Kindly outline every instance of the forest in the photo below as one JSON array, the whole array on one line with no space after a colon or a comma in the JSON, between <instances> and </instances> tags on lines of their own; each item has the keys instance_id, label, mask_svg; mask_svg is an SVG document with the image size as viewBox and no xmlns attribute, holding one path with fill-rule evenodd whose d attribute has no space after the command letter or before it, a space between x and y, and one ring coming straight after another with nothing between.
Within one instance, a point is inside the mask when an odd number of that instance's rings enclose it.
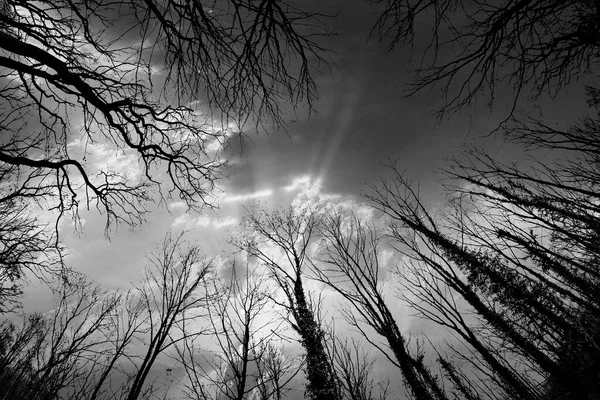
<instances>
[{"instance_id":1,"label":"forest","mask_svg":"<svg viewBox=\"0 0 600 400\"><path fill-rule=\"evenodd\" d=\"M600 0L370 0L313 2L306 0L0 0L0 400L283 400L555 400L600 399L600 88L595 81L596 62L600 62ZM265 186L275 172L252 164L269 160L289 169L324 165L321 175L304 176L277 190ZM350 165L346 175L377 174L358 190L342 190L342 158ZM451 139L461 143L459 153L448 153L431 179L437 160ZM420 128L410 136L417 122L445 129L443 138ZM387 157L375 159L373 145L385 148ZM248 194L243 188L251 172L257 175ZM392 124L395 112L406 118L403 125ZM321 154L312 139L327 140ZM286 201L271 200L276 193L285 193ZM360 136L348 134L361 122ZM331 105L339 97L339 116ZM137 250L143 239L154 244ZM224 214L235 205L238 215Z\"/></svg>"}]
</instances>

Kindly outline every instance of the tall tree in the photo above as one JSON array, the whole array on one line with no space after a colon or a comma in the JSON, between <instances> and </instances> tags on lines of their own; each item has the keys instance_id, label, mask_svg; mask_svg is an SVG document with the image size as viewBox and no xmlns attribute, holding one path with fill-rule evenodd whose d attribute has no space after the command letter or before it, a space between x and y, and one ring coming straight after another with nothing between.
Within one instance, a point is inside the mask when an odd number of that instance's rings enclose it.
<instances>
[{"instance_id":1,"label":"tall tree","mask_svg":"<svg viewBox=\"0 0 600 400\"><path fill-rule=\"evenodd\" d=\"M247 216L247 224L252 233L251 240L237 244L251 257L263 265L284 294L284 301L278 303L289 312L289 323L298 335L306 354L307 396L311 399L320 400L341 398L332 362L328 354L324 343L325 335L324 329L319 319L318 311L310 300L309 294L305 288L305 274L310 265L309 247L313 241L319 221L317 214L305 209L299 210L290 209L286 211L276 211L272 213L256 209ZM273 300L278 301L275 295Z\"/></svg>"},{"instance_id":2,"label":"tall tree","mask_svg":"<svg viewBox=\"0 0 600 400\"><path fill-rule=\"evenodd\" d=\"M184 324L206 315L211 295L205 291L206 287L203 282L213 267L212 260L202 258L198 247L193 245L186 247L183 241L183 233L175 237L170 233L165 236L161 249L149 257L150 264L141 283L138 288L139 300L143 308L143 323L146 327L141 336L143 347L142 353L137 357L133 357L135 370L125 398L129 400L138 400L142 394L153 366L159 357L169 349L186 340L193 340L207 331L199 325L192 331L184 329Z\"/></svg>"},{"instance_id":3,"label":"tall tree","mask_svg":"<svg viewBox=\"0 0 600 400\"><path fill-rule=\"evenodd\" d=\"M273 343L266 342L261 350L262 357L258 359L258 364L257 362L259 381L255 393L254 398L258 400L281 400L286 398L287 394L294 389L290 384L293 379L297 376L303 367L303 363L299 362L296 357L285 356L281 348L276 347Z\"/></svg>"},{"instance_id":4,"label":"tall tree","mask_svg":"<svg viewBox=\"0 0 600 400\"><path fill-rule=\"evenodd\" d=\"M384 293L381 277L380 259L381 253L380 235L375 228L352 214L348 215L334 211L324 217L321 227L323 240L322 263L314 269L318 279L333 289L347 300L350 306L344 313L347 321L361 332L364 338L379 349L400 371L405 382L407 390L417 399L446 399L443 389L428 367L423 362L422 357L412 355L406 335L402 333ZM369 331L365 330L365 325L371 328L386 342L383 346L371 336Z\"/></svg>"},{"instance_id":5,"label":"tall tree","mask_svg":"<svg viewBox=\"0 0 600 400\"><path fill-rule=\"evenodd\" d=\"M273 342L280 333L281 322L274 322L266 313L270 290L266 287L267 277L258 274L249 267L233 262L232 265L225 264L223 269L225 276L212 276L204 281L208 291L215 294L206 309L209 331L217 350L207 351L205 340L197 341L195 336L186 334L198 328L187 322L183 326L184 341L175 347L185 369L188 382L185 389L188 396L200 399L219 399L242 400L258 395L266 399L277 392L282 393L287 390L286 386L296 374L300 367L287 360L276 361L275 346Z\"/></svg>"},{"instance_id":6,"label":"tall tree","mask_svg":"<svg viewBox=\"0 0 600 400\"><path fill-rule=\"evenodd\" d=\"M59 277L64 271L61 255L62 249L55 236L35 217L28 214L26 202L21 199L5 199L0 199L0 313L5 313L17 310L20 306L21 287L23 278L26 274L34 275L42 279L49 279L48 272ZM0 172L0 181L5 182L6 176Z\"/></svg>"},{"instance_id":7,"label":"tall tree","mask_svg":"<svg viewBox=\"0 0 600 400\"><path fill-rule=\"evenodd\" d=\"M503 163L483 151L474 150L450 167L452 200L443 213L433 214L398 170L369 196L375 206L389 218L391 235L409 261L404 269L405 297L419 314L455 332L470 348L462 356L510 398L597 398L598 310L597 236L598 90L587 88L593 115L564 130L533 118L507 119L500 132L511 142L520 144L532 154L547 160L556 157L556 161L535 163L531 168ZM373 32L393 46L407 42L421 43L422 33L416 25L428 20L433 29L410 93L440 84L445 97L441 112L461 109L483 93L491 105L500 83L512 90L511 117L522 98L536 99L546 93L556 95L571 83L594 74L598 58L599 3L595 1L479 1L415 1L393 0L372 2L384 6ZM461 394L470 393L468 377L440 358L442 368Z\"/></svg>"},{"instance_id":8,"label":"tall tree","mask_svg":"<svg viewBox=\"0 0 600 400\"><path fill-rule=\"evenodd\" d=\"M451 172L458 184L452 187L454 199L444 214L433 216L395 168L392 180L384 182L370 197L376 207L390 218L391 234L406 257L412 260L407 288L415 300L411 304L422 315L458 333L488 367L499 388L512 398L544 398L548 391L541 386L540 377L551 384L551 391L565 398L595 398L597 394L596 380L600 371L595 361L598 352L597 247L592 245L597 230L596 193L593 189L597 178L586 150L572 150L582 156L540 165L530 171L497 162L483 153L473 153ZM555 129L550 131L521 125L513 133L550 152L556 142L562 148L561 133ZM579 132L579 140L593 140L595 133L579 126L566 133ZM474 313L478 319L469 321L467 313ZM527 367L515 369L515 362Z\"/></svg>"},{"instance_id":9,"label":"tall tree","mask_svg":"<svg viewBox=\"0 0 600 400\"><path fill-rule=\"evenodd\" d=\"M83 276L75 273L69 273L64 280L53 287L56 299L55 308L45 315L34 314L24 317L22 323L2 321L3 346L0 356L0 378L2 382L0 394L3 398L18 399L54 399L58 397L71 400L89 398L94 389L102 385L96 378L96 373L103 368L106 357L104 352L109 345L109 339L105 334L109 329L112 316L119 304L120 295L110 295Z\"/></svg>"},{"instance_id":10,"label":"tall tree","mask_svg":"<svg viewBox=\"0 0 600 400\"><path fill-rule=\"evenodd\" d=\"M0 346L0 397L8 399L73 400L116 399L136 399L150 397L153 388L149 381L151 372L159 358L168 356L168 349L187 340L191 341L206 332L198 322L193 331L184 329L183 322L192 323L205 314L208 298L203 281L211 267L211 261L200 257L197 247L185 248L181 237L167 235L162 248L150 259L152 263L139 286L124 293L108 293L81 275L70 271L55 287L56 307L45 315L34 314L25 317L22 324L5 321L0 324L0 336L3 340Z\"/></svg>"}]
</instances>

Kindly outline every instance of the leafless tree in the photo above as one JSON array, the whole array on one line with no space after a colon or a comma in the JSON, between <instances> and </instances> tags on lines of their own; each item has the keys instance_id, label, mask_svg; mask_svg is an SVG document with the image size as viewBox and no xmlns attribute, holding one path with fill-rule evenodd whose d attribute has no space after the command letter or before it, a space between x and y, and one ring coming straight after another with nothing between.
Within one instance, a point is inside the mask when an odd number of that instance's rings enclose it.
<instances>
[{"instance_id":1,"label":"leafless tree","mask_svg":"<svg viewBox=\"0 0 600 400\"><path fill-rule=\"evenodd\" d=\"M256 390L255 400L281 400L285 398L287 393L294 389L289 385L305 365L295 357L290 357L283 354L282 349L277 347L271 343L265 343L264 347L261 351L262 357L258 360L257 364L259 380Z\"/></svg>"},{"instance_id":2,"label":"leafless tree","mask_svg":"<svg viewBox=\"0 0 600 400\"><path fill-rule=\"evenodd\" d=\"M115 302L116 306L112 308L102 329L97 330L89 340L102 344L97 350L98 357L90 359L88 363L79 366L85 373L70 394L69 400L120 399L123 393L124 387L112 385L112 380L128 374L123 368L130 360L134 347L139 344L139 338L145 334L146 328L144 322L143 310L134 290L129 290L124 293L116 293L108 295Z\"/></svg>"},{"instance_id":3,"label":"leafless tree","mask_svg":"<svg viewBox=\"0 0 600 400\"><path fill-rule=\"evenodd\" d=\"M374 227L362 221L354 215L347 215L337 212L333 212L324 218L322 229L323 242L322 247L322 265L314 268L317 278L339 293L348 301L350 306L344 309L346 320L361 332L364 338L381 351L401 372L408 390L418 399L445 399L446 395L429 369L423 362L422 358L413 356L408 345L408 338L403 335L387 303L380 278L380 235ZM385 340L385 346L375 340L364 327L370 327Z\"/></svg>"},{"instance_id":4,"label":"leafless tree","mask_svg":"<svg viewBox=\"0 0 600 400\"><path fill-rule=\"evenodd\" d=\"M439 364L444 372L445 377L450 381L454 389L453 398L457 400L459 399L470 400L479 400L483 398L498 399L501 397L495 396L495 392L489 392L489 386L475 386L473 377L468 376L451 362L445 358L440 356L438 359Z\"/></svg>"},{"instance_id":5,"label":"leafless tree","mask_svg":"<svg viewBox=\"0 0 600 400\"><path fill-rule=\"evenodd\" d=\"M460 380L460 376L448 361L439 357L438 360L446 375L454 385L462 389L473 384L479 377L484 376L491 381L491 386L495 388L495 392L503 391L513 398L534 398L539 395L527 380L520 377L521 371L516 370L509 360L513 359L513 363L516 356L509 351L505 351L487 336L482 334L483 330L470 320L468 307L460 300L460 296L452 289L424 263L410 261L405 263L398 275L399 288L398 295L415 313L415 315L433 322L448 329L461 343L471 345L476 351L468 352L466 357L461 352L455 351L463 360L471 365L482 374L474 374L470 380ZM440 255L422 243L421 247L431 251L431 258L435 257ZM447 347L454 348L447 341ZM414 242L410 245L415 246Z\"/></svg>"},{"instance_id":6,"label":"leafless tree","mask_svg":"<svg viewBox=\"0 0 600 400\"><path fill-rule=\"evenodd\" d=\"M0 394L11 399L52 399L59 398L67 400L122 399L136 399L150 394L152 386L148 381L149 374L159 356L165 355L169 348L186 340L192 340L205 332L199 324L194 331L186 330L181 326L184 320L190 322L206 314L207 301L204 280L212 265L210 260L201 258L197 246L185 248L182 237L168 234L161 249L150 258L151 263L141 284L125 293L108 293L77 272L65 271L63 281L57 283L54 293L57 300L55 308L45 315L33 315L25 318L21 325L4 322L0 331L5 344L0 350L0 379L3 383ZM112 380L120 382L116 387Z\"/></svg>"},{"instance_id":7,"label":"leafless tree","mask_svg":"<svg viewBox=\"0 0 600 400\"><path fill-rule=\"evenodd\" d=\"M55 308L46 315L35 314L24 318L20 325L4 322L4 329L7 346L2 355L2 378L5 382L1 394L7 398L53 399L60 395L64 399L74 399L89 398L84 394L89 394L96 383L94 376L106 357L103 352L109 343L103 333L110 323L111 314L116 310L119 300L119 295L110 295L84 277L74 272L69 272L64 281L54 287L56 299Z\"/></svg>"},{"instance_id":8,"label":"leafless tree","mask_svg":"<svg viewBox=\"0 0 600 400\"><path fill-rule=\"evenodd\" d=\"M327 353L324 342L325 336L324 328L319 320L318 311L312 303L304 286L305 274L310 267L309 248L314 239L319 221L317 214L307 210L296 210L290 209L286 211L276 211L272 213L261 210L255 210L248 215L246 222L252 234L250 240L237 244L250 258L266 268L270 277L277 283L284 296L284 301L279 301L276 296L272 298L288 311L288 320L291 326L295 330L306 353L307 396L312 399L340 399L340 394L332 362ZM269 251L266 247L273 248L274 252ZM282 261L276 256L280 254Z\"/></svg>"},{"instance_id":9,"label":"leafless tree","mask_svg":"<svg viewBox=\"0 0 600 400\"><path fill-rule=\"evenodd\" d=\"M23 319L22 323L3 321L0 327L1 342L0 353L0 399L20 399L35 398L34 392L40 393L42 397L45 389L37 382L33 361L44 340L45 322L41 315L32 315Z\"/></svg>"},{"instance_id":10,"label":"leafless tree","mask_svg":"<svg viewBox=\"0 0 600 400\"><path fill-rule=\"evenodd\" d=\"M138 224L144 220L150 203L159 198L181 200L194 211L211 202L209 196L217 179L222 175L224 162L217 149L248 122L282 121L281 101L287 99L295 107L305 100L310 107L317 93L311 72L323 55L318 38L327 33L320 14L301 10L292 3L270 0L261 2L217 1L128 1L116 3L94 0L27 1L2 0L0 10L0 172L5 185L1 188L0 207L14 215L25 212L24 216L10 221L23 224L13 236L26 235L29 248L22 251L48 253L49 258L54 250L46 245L52 226L40 225L34 216L26 216L36 210L56 212L55 232L63 215L72 215L76 227L80 227L79 210L94 208L106 216L106 233L116 224ZM95 145L115 157L126 157L127 167L92 165ZM16 279L23 271L2 267L3 281ZM15 237L2 235L2 247L10 247ZM4 287L5 294L13 294L14 290Z\"/></svg>"},{"instance_id":11,"label":"leafless tree","mask_svg":"<svg viewBox=\"0 0 600 400\"><path fill-rule=\"evenodd\" d=\"M600 44L597 27L599 20L599 2L586 0L568 1L509 0L494 2L475 0L468 1L448 0L373 0L369 2L380 8L381 14L371 33L388 43L390 48L407 43L415 44L417 49L425 49L419 57L420 63L410 89L411 93L436 85L441 85L445 100L441 113L462 108L472 103L478 95L484 93L491 104L499 84L513 89L513 112L522 96L534 99L547 92L554 94L567 85L588 73L593 73L595 65L598 61L598 48ZM424 26L431 27L430 31L425 32Z\"/></svg>"},{"instance_id":12,"label":"leafless tree","mask_svg":"<svg viewBox=\"0 0 600 400\"><path fill-rule=\"evenodd\" d=\"M150 264L142 281L137 294L141 303L144 329L139 337L143 346L143 352L136 356L130 354L135 369L125 397L128 400L138 399L143 392L149 374L158 357L168 349L187 340L192 340L206 332L199 324L194 331L185 330L184 325L206 314L210 294L205 291L204 280L213 267L212 260L203 258L198 247L193 245L187 247L183 241L183 233L174 237L170 232L165 238L160 250L152 254L149 258Z\"/></svg>"},{"instance_id":13,"label":"leafless tree","mask_svg":"<svg viewBox=\"0 0 600 400\"><path fill-rule=\"evenodd\" d=\"M361 343L355 339L349 340L336 336L335 331L332 331L329 336L328 343L328 348L335 366L337 377L340 383L343 398L350 400L385 400L391 396L389 389L390 381L376 381L373 376L373 370L375 363L375 359L369 359L368 355L365 353Z\"/></svg>"},{"instance_id":14,"label":"leafless tree","mask_svg":"<svg viewBox=\"0 0 600 400\"><path fill-rule=\"evenodd\" d=\"M402 175L394 169L392 179L383 182L370 197L374 205L390 219L391 234L399 249L413 264L404 291L413 297L412 306L423 316L456 332L474 353L465 355L464 360L481 358L489 370L481 369L510 398L545 398L550 390L540 381L551 382L552 391L566 398L594 398L597 388L593 383L598 370L593 358L597 351L598 313L596 297L596 248L590 242L597 233L594 194L585 189L591 182L587 176L572 175L573 166L568 159L558 164L545 164L529 171L499 163L482 153L472 153L451 174L462 181L451 187L453 198L443 214L432 215ZM575 384L579 379L590 383L584 386ZM588 169L591 178L594 169Z\"/></svg>"},{"instance_id":15,"label":"leafless tree","mask_svg":"<svg viewBox=\"0 0 600 400\"><path fill-rule=\"evenodd\" d=\"M4 201L0 200L0 313L4 314L18 309L20 305L21 283L27 272L41 279L48 279L49 272L56 276L60 275L63 269L61 255L63 250L43 224L27 213L27 205L17 199L9 199ZM0 175L0 180L4 181L4 177Z\"/></svg>"},{"instance_id":16,"label":"leafless tree","mask_svg":"<svg viewBox=\"0 0 600 400\"><path fill-rule=\"evenodd\" d=\"M186 370L186 375L189 382L186 388L190 395L199 399L207 398L241 400L258 391L261 385L267 387L274 383L260 367L272 363L269 359L272 357L270 343L277 335L281 323L273 323L272 318L265 314L269 299L269 290L266 286L266 276L259 275L249 267L233 262L229 271L229 264L225 268L225 277L213 276L204 283L215 296L207 308L207 317L210 327L210 331L217 347L216 351L208 349L192 340L185 340L176 350ZM283 375L278 378L281 391L285 389ZM280 371L281 375L288 371Z\"/></svg>"},{"instance_id":17,"label":"leafless tree","mask_svg":"<svg viewBox=\"0 0 600 400\"><path fill-rule=\"evenodd\" d=\"M216 370L220 370L224 373L216 378L220 380L221 387L220 391L226 398L234 400L241 400L257 388L257 378L256 371L252 371L259 359L263 357L264 343L270 340L274 332L264 331L271 321L259 322L259 318L267 305L268 295L264 290L264 277L255 276L249 269L245 267L245 273L238 277L237 267L234 262L229 282L222 286L216 285L215 290L221 289L225 291L213 310L209 315L212 327L217 336L221 353L217 360Z\"/></svg>"}]
</instances>

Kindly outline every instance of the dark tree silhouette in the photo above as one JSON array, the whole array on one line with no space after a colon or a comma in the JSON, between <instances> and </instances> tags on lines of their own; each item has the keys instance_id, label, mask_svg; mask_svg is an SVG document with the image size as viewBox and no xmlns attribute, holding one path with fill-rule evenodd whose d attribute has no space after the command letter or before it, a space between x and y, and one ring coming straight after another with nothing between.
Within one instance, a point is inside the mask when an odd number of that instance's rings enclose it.
<instances>
[{"instance_id":1,"label":"dark tree silhouette","mask_svg":"<svg viewBox=\"0 0 600 400\"><path fill-rule=\"evenodd\" d=\"M58 397L71 400L88 399L95 397L89 395L99 391L104 381L97 379L97 372L103 368L105 359L104 351L109 344L109 339L104 333L108 332L113 314L119 305L120 295L109 295L102 289L79 274L70 272L65 274L65 280L53 287L56 297L55 308L45 315L35 314L24 317L21 323L2 321L3 348L0 357L0 378L3 382L0 391L3 398L52 400Z\"/></svg>"},{"instance_id":2,"label":"dark tree silhouette","mask_svg":"<svg viewBox=\"0 0 600 400\"><path fill-rule=\"evenodd\" d=\"M53 286L56 299L55 308L44 315L25 316L22 323L3 321L0 326L0 383L0 397L10 399L69 400L124 399L149 398L154 390L149 378L150 372L159 358L168 356L168 349L188 340L192 341L206 331L197 323L193 331L185 330L182 324L198 320L205 312L209 296L205 291L204 278L211 265L210 260L201 259L197 247L185 248L181 237L167 235L161 249L150 259L152 263L140 285L124 293L109 293L76 272L65 271L64 280Z\"/></svg>"},{"instance_id":3,"label":"dark tree silhouette","mask_svg":"<svg viewBox=\"0 0 600 400\"><path fill-rule=\"evenodd\" d=\"M404 255L413 261L407 265L404 288L410 303L421 315L457 333L472 350L475 357L485 363L488 375L508 397L526 399L550 397L592 399L598 396L597 382L600 372L597 362L599 325L597 246L598 225L597 163L595 118L589 117L564 132L538 123L518 123L505 133L508 138L521 141L532 151L543 150L546 158L555 153L558 158L553 162L537 163L529 169L514 165L504 165L481 151L471 151L448 172L456 183L449 186L453 197L444 214L432 215L397 169L393 168L393 178L382 183L369 197L375 206L391 220L391 235ZM466 316L474 312L476 320ZM442 364L448 374L451 370Z\"/></svg>"},{"instance_id":4,"label":"dark tree silhouette","mask_svg":"<svg viewBox=\"0 0 600 400\"><path fill-rule=\"evenodd\" d=\"M444 390L420 357L411 355L407 336L402 333L385 297L380 279L382 272L380 268L380 235L373 226L351 214L347 215L335 211L324 217L321 226L323 240L322 259L323 265L314 268L317 279L326 284L340 294L349 302L350 306L344 310L345 319L361 333L366 340L376 347L400 370L408 392L418 399L446 399ZM365 326L371 327L386 343L382 345L374 339Z\"/></svg>"},{"instance_id":5,"label":"dark tree silhouette","mask_svg":"<svg viewBox=\"0 0 600 400\"><path fill-rule=\"evenodd\" d=\"M477 372L487 395L511 398L598 398L597 382L600 370L596 363L598 352L598 195L598 89L587 88L592 115L564 130L534 118L507 118L499 131L511 142L520 144L531 154L547 161L505 165L481 150L470 151L449 168L451 200L443 212L434 214L395 167L391 177L367 196L375 207L390 219L390 235L407 261L398 271L402 276L402 292L406 301L421 316L449 329L468 349L450 346L454 354ZM372 32L391 47L408 42L424 50L410 93L440 84L445 96L441 114L468 106L482 93L491 104L500 83L513 93L511 117L522 98L537 99L544 94L556 95L572 83L594 73L598 60L600 5L597 1L540 1L532 0L491 2L375 0L383 10ZM441 356L439 363L459 397L476 398L475 380ZM423 46L424 30L415 28L422 23L430 24L433 33Z\"/></svg>"},{"instance_id":6,"label":"dark tree silhouette","mask_svg":"<svg viewBox=\"0 0 600 400\"><path fill-rule=\"evenodd\" d=\"M306 273L311 264L309 248L314 239L319 221L318 215L308 210L290 210L284 211L276 211L272 213L260 210L254 210L247 217L247 224L252 233L252 239L237 245L251 257L267 268L269 274L283 292L285 300L281 302L273 295L273 299L286 309L289 314L288 320L291 326L295 330L306 353L305 369L307 378L307 398L316 400L339 399L341 395L337 383L332 361L329 357L324 343L325 333L316 308L312 303L304 285ZM276 252L269 251L272 247ZM282 256L280 261L278 255Z\"/></svg>"},{"instance_id":7,"label":"dark tree silhouette","mask_svg":"<svg viewBox=\"0 0 600 400\"><path fill-rule=\"evenodd\" d=\"M48 278L48 271L57 276L63 271L61 257L62 247L58 244L54 235L49 234L49 230L34 217L28 214L26 203L19 199L0 200L0 314L14 311L20 307L21 283L26 273L32 274L42 279ZM5 176L0 175L0 181L4 182Z\"/></svg>"},{"instance_id":8,"label":"dark tree silhouette","mask_svg":"<svg viewBox=\"0 0 600 400\"><path fill-rule=\"evenodd\" d=\"M193 331L185 330L185 324L206 315L208 304L211 300L211 294L205 291L204 280L213 267L212 260L202 258L199 248L193 245L187 247L183 240L183 233L175 237L170 232L165 238L161 248L149 257L150 264L139 288L139 301L143 310L142 316L145 329L140 336L143 345L143 353L136 357L129 355L134 361L135 370L125 396L126 400L138 400L143 393L150 372L157 359L169 349L186 340L192 340L206 333L206 329L198 326Z\"/></svg>"},{"instance_id":9,"label":"dark tree silhouette","mask_svg":"<svg viewBox=\"0 0 600 400\"><path fill-rule=\"evenodd\" d=\"M503 0L494 2L475 0L466 1L450 0L372 0L369 2L379 7L382 11L372 33L388 44L390 49L405 43L417 44L417 49L424 49L417 72L410 85L410 94L436 84L442 87L445 100L441 113L462 108L472 103L478 94L484 94L488 102L492 103L496 88L501 84L513 90L513 112L519 99L523 97L534 99L547 92L554 94L572 82L591 72L598 59L600 12L600 4L594 0L554 1L536 0Z\"/></svg>"},{"instance_id":10,"label":"dark tree silhouette","mask_svg":"<svg viewBox=\"0 0 600 400\"><path fill-rule=\"evenodd\" d=\"M279 333L281 323L273 323L272 319L262 318L269 301L269 290L266 285L268 277L257 274L253 270L233 263L230 272L226 272L224 277L212 276L206 279L205 284L208 292L214 293L210 304L206 307L208 330L217 347L216 351L207 351L204 337L200 342L192 340L198 336L186 334L198 328L183 324L183 333L186 338L181 345L176 345L178 356L186 371L186 375L189 382L185 384L187 396L198 399L231 400L241 400L256 396L267 399L276 393L283 393L287 391L286 386L301 368L289 360L277 360L275 346L271 343Z\"/></svg>"},{"instance_id":11,"label":"dark tree silhouette","mask_svg":"<svg viewBox=\"0 0 600 400\"><path fill-rule=\"evenodd\" d=\"M275 330L260 336L265 327L257 324L258 318L267 304L268 296L264 288L264 277L255 276L247 267L245 274L238 275L235 263L232 267L231 277L226 277L226 282L223 286L215 284L214 290L222 295L214 303L214 309L208 308L212 329L223 352L217 356L214 370L224 372L217 377L220 381L216 383L221 393L217 398L236 400L242 400L258 387L259 380L256 365L263 356L262 351L266 349L265 345L274 334ZM272 321L266 321L267 325Z\"/></svg>"},{"instance_id":12,"label":"dark tree silhouette","mask_svg":"<svg viewBox=\"0 0 600 400\"><path fill-rule=\"evenodd\" d=\"M298 361L295 357L286 357L281 350L272 344L267 342L261 350L262 357L259 358L257 363L259 380L257 388L257 400L281 400L285 398L289 392L293 390L293 386L290 385L291 381L298 375L304 365L303 363Z\"/></svg>"},{"instance_id":13,"label":"dark tree silhouette","mask_svg":"<svg viewBox=\"0 0 600 400\"><path fill-rule=\"evenodd\" d=\"M45 326L43 318L39 315L31 315L20 324L7 321L3 321L0 325L0 395L4 398L19 400L43 398L48 391L36 376L34 361L36 353L43 342Z\"/></svg>"},{"instance_id":14,"label":"dark tree silhouette","mask_svg":"<svg viewBox=\"0 0 600 400\"><path fill-rule=\"evenodd\" d=\"M335 332L331 332L328 342L328 348L330 352L330 356L334 363L343 398L350 400L385 400L391 397L389 390L390 381L376 381L372 376L375 363L375 359L371 359L365 353L361 343L356 340L342 339L335 334Z\"/></svg>"},{"instance_id":15,"label":"dark tree silhouette","mask_svg":"<svg viewBox=\"0 0 600 400\"><path fill-rule=\"evenodd\" d=\"M223 161L217 148L247 123L282 122L281 102L286 101L294 107L306 100L309 106L317 94L311 71L323 54L318 39L327 33L319 14L302 11L291 3L272 0L259 2L219 1L127 1L118 3L95 0L69 0L29 2L17 0L1 0L0 7L0 169L3 183L0 205L11 213L32 212L36 203L42 211L55 210L57 223L66 214L71 215L79 227L79 209L94 208L105 215L107 233L116 224L136 224L142 222L152 200L180 199L191 209L197 210L211 202L208 195L222 172ZM19 219L24 225L16 231L31 238L30 251L51 252L41 231L49 229L25 215ZM94 145L114 157L127 156L127 167L96 166L91 163ZM14 280L24 271L21 267L3 267L2 280ZM1 236L2 246L8 248L14 238Z\"/></svg>"}]
</instances>

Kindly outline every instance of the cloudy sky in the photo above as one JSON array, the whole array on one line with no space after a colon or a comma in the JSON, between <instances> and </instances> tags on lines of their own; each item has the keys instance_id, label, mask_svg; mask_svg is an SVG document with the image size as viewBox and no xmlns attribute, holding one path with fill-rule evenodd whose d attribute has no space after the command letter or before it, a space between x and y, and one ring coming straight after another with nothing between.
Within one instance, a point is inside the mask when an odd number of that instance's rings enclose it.
<instances>
[{"instance_id":1,"label":"cloudy sky","mask_svg":"<svg viewBox=\"0 0 600 400\"><path fill-rule=\"evenodd\" d=\"M61 232L70 252L69 262L106 285L119 285L141 270L143 263L142 255L170 229L190 229L190 240L197 240L208 252L221 251L224 237L235 229L247 206L257 203L286 206L301 192L311 187L325 193L354 198L386 174L382 164L392 159L413 179L421 183L421 193L441 201L438 183L441 168L465 146L486 146L494 150L501 141L487 135L506 115L510 105L502 100L502 89L497 95L492 111L482 101L473 108L449 116L441 121L436 120L434 113L442 104L439 89L434 88L407 99L405 84L410 81L414 57L409 49L399 48L390 53L384 44L368 38L369 30L375 20L375 13L363 2L328 2L328 9L322 11L337 15L328 21L336 35L324 44L334 51L329 56L330 68L315 74L321 97L314 105L315 112L308 118L304 110L287 117L287 131L266 129L259 132L248 131L242 146L237 138L232 138L225 149L225 154L232 165L227 178L219 182L219 208L199 214L187 214L180 203L160 204L148 218L148 222L134 231L122 228L112 232L108 241L104 234L104 218L91 212L82 212L85 225L81 232L75 232L72 226L64 222ZM575 88L550 109L546 107L549 116L559 122L569 119L585 106L584 99ZM93 149L94 162L100 167L110 164L114 168L135 170L135 160L99 145Z\"/></svg>"},{"instance_id":2,"label":"cloudy sky","mask_svg":"<svg viewBox=\"0 0 600 400\"><path fill-rule=\"evenodd\" d=\"M241 147L238 138L232 138L223 152L232 164L228 178L219 181L218 209L198 213L187 213L183 204L174 202L157 206L144 225L132 230L122 228L112 232L107 240L104 231L104 217L93 212L82 212L83 228L77 232L66 220L61 227L62 237L69 250L68 263L109 288L124 287L139 277L145 264L144 256L160 242L168 230L188 230L187 240L199 243L207 254L225 254L229 251L226 242L229 235L234 234L247 207L256 204L285 207L306 196L327 195L331 202L362 201L360 195L387 173L382 165L392 159L413 179L421 183L421 193L432 203L443 201L443 194L439 190L440 169L465 146L477 145L495 149L502 142L487 134L497 126L509 109L509 102L501 102L504 95L500 89L492 112L484 102L437 122L433 112L441 106L440 89L433 88L408 99L404 97L413 59L409 49L397 49L392 52L374 39L366 40L376 15L364 2L330 1L326 11L337 15L330 22L332 29L339 34L329 39L326 45L335 51L329 55L331 68L315 75L321 98L314 105L315 112L308 118L303 110L287 117L287 130L248 132ZM540 104L557 123L571 119L585 104L579 88L566 93L550 108L546 106L547 99L541 99ZM136 161L101 148L96 149L94 162L99 166L109 164L134 171ZM48 306L46 291L33 283L28 289L25 310L42 309Z\"/></svg>"}]
</instances>

